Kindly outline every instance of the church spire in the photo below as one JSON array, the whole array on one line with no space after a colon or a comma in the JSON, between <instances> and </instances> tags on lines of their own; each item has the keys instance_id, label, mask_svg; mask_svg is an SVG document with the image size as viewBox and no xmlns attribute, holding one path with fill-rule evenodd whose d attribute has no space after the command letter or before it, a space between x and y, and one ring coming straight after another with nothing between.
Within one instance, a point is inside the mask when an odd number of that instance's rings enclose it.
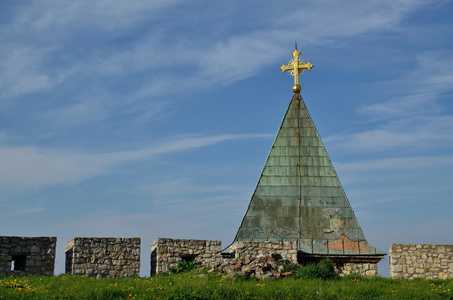
<instances>
[{"instance_id":1,"label":"church spire","mask_svg":"<svg viewBox=\"0 0 453 300\"><path fill-rule=\"evenodd\" d=\"M348 255L357 258L365 256L372 256L378 260L386 253L370 245L367 241L344 191L336 172L301 96L298 75L303 73L306 69L310 70L313 66L310 62L305 63L299 59L300 52L295 48L294 57L286 67L283 63L282 72L288 71L295 79L294 92L267 158L234 241L297 241L297 250L300 255L343 256Z\"/></svg>"}]
</instances>

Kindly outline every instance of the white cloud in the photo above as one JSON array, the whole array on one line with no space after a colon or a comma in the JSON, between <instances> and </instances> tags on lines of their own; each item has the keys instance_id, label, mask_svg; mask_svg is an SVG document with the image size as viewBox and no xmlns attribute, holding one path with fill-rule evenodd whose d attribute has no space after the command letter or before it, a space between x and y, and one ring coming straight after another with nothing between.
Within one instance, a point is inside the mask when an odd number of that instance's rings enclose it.
<instances>
[{"instance_id":1,"label":"white cloud","mask_svg":"<svg viewBox=\"0 0 453 300\"><path fill-rule=\"evenodd\" d=\"M278 61L282 51L287 51L285 45L292 44L297 37L303 36L302 44L317 45L336 41L340 38L347 36L355 36L373 30L389 29L402 21L408 11L419 8L423 2L391 1L383 2L378 0L373 3L356 1L337 3L322 1L311 3L306 3L306 8L302 5L297 9L284 15L271 15L268 20L268 27L264 30L254 30L232 36L222 41L217 42L207 49L198 49L202 55L199 60L200 64L195 76L188 80L187 87L209 87L219 83L225 85L252 76L268 65ZM304 24L301 28L294 29L294 24Z\"/></svg>"},{"instance_id":2,"label":"white cloud","mask_svg":"<svg viewBox=\"0 0 453 300\"><path fill-rule=\"evenodd\" d=\"M390 197L388 198L380 199L371 201L355 203L354 206L355 208L359 207L363 207L377 205L388 202L391 202L401 200L401 197Z\"/></svg>"},{"instance_id":3,"label":"white cloud","mask_svg":"<svg viewBox=\"0 0 453 300\"><path fill-rule=\"evenodd\" d=\"M152 146L136 150L121 151L104 153L76 153L65 150L45 149L24 146L20 147L4 146L0 147L0 156L2 160L0 167L0 185L4 188L36 188L58 184L79 182L104 173L116 166L139 160L151 159L159 155L167 155L176 152L187 151L232 140L268 138L269 135L256 134L226 135L211 136L182 136L169 138L157 142Z\"/></svg>"},{"instance_id":4,"label":"white cloud","mask_svg":"<svg viewBox=\"0 0 453 300\"><path fill-rule=\"evenodd\" d=\"M357 155L364 151L368 153L372 153L396 150L409 150L421 154L427 151L440 151L445 148L453 146L453 142L450 138L453 134L453 116L447 115L443 116L420 117L408 119L404 119L383 125L379 128L350 134L339 134L325 138L324 142L329 144L329 149L342 150L343 151L348 150L350 155L353 150Z\"/></svg>"},{"instance_id":5,"label":"white cloud","mask_svg":"<svg viewBox=\"0 0 453 300\"><path fill-rule=\"evenodd\" d=\"M221 211L224 213L240 210L248 203L252 191L249 186L240 184L236 185L203 184L203 180L193 178L179 178L177 179L163 180L141 187L140 191L148 195L153 201L153 206L156 211L170 211L176 215L186 214L197 215L204 215L206 212L209 216L213 212Z\"/></svg>"},{"instance_id":6,"label":"white cloud","mask_svg":"<svg viewBox=\"0 0 453 300\"><path fill-rule=\"evenodd\" d=\"M1 217L11 217L15 216L32 214L42 212L47 210L47 208L32 208L24 210L10 212L5 214L0 214Z\"/></svg>"},{"instance_id":7,"label":"white cloud","mask_svg":"<svg viewBox=\"0 0 453 300\"><path fill-rule=\"evenodd\" d=\"M250 192L241 187L230 185L212 185L202 186L198 185L193 182L188 178L179 178L157 184L152 184L142 188L142 189L155 196L160 198L165 197L179 196L181 192L186 195L198 195L214 193L215 194L221 194L225 192Z\"/></svg>"},{"instance_id":8,"label":"white cloud","mask_svg":"<svg viewBox=\"0 0 453 300\"><path fill-rule=\"evenodd\" d=\"M363 3L359 1L352 1L339 3L320 1L299 5L300 9L288 13L283 16L272 13L273 5L256 7L257 11L251 18L257 18L261 15L267 15L266 28L254 29L252 20L239 34L224 29L222 39L209 35L210 41L189 33L177 33L173 39L163 38L170 31L190 24L190 19L174 19L165 26L171 26L166 30L150 25L141 37L128 42L127 47L116 43L109 37L128 37L145 22L152 24L155 18L164 18L161 13L176 9L180 1L155 1L148 3L133 1L126 4L108 1L53 2L47 1L34 5L24 6L8 29L3 48L8 58L20 48L30 49L25 53L17 54L25 60L13 59L10 64L19 66L17 73L8 67L0 78L11 78L10 83L5 85L4 95L17 95L44 90L57 85L71 74L77 77L107 77L138 74L145 70L160 69L159 76L152 76L144 82L143 89L136 95L161 95L166 92L170 93L175 82L182 83L185 88L197 89L210 88L216 84L228 84L257 74L260 68L274 62L287 44L302 35L305 43L314 45L325 43L325 39L334 41L340 37L357 35L370 31L390 28L402 20L408 11L422 7L422 2L393 1L379 1ZM47 44L47 49L44 53L42 48L30 48L28 38L37 44ZM15 32L28 32L28 37L12 42ZM196 9L203 15L203 9L210 11L208 6L188 6L189 10ZM53 64L54 72L47 70L54 57L64 63L57 65ZM241 15L240 8L233 5L229 9ZM181 68L189 68L188 74L179 75ZM295 33L293 24L304 24ZM91 40L95 43L93 49L84 43ZM198 19L199 26L209 26ZM80 45L72 44L79 39ZM96 45L100 39L104 43ZM67 52L64 47L70 47Z\"/></svg>"},{"instance_id":9,"label":"white cloud","mask_svg":"<svg viewBox=\"0 0 453 300\"><path fill-rule=\"evenodd\" d=\"M436 157L422 156L416 157L385 158L370 160L363 160L347 163L336 163L336 168L352 206L363 212L378 214L384 212L388 215L399 215L404 216L414 214L422 216L436 212L440 206L447 207L453 190L450 173L453 166L453 157L449 156ZM438 218L448 216L448 211L443 210L436 213ZM424 205L428 205L421 211L419 205ZM368 218L367 222L374 223Z\"/></svg>"},{"instance_id":10,"label":"white cloud","mask_svg":"<svg viewBox=\"0 0 453 300\"><path fill-rule=\"evenodd\" d=\"M59 125L60 126L63 124L67 126L83 124L98 122L104 119L108 116L106 109L102 107L100 102L93 101L95 100L91 98L90 99L68 106L45 112L42 116L42 119Z\"/></svg>"},{"instance_id":11,"label":"white cloud","mask_svg":"<svg viewBox=\"0 0 453 300\"><path fill-rule=\"evenodd\" d=\"M432 114L441 112L442 106L439 97L444 93L452 90L453 74L453 70L449 67L453 62L453 52L444 50L439 50L435 51L430 51L419 54L415 57L415 63L413 67L403 78L395 79L389 82L382 82L376 87L386 89L399 96L394 97L388 101L364 106L358 108L357 112L373 118L399 118Z\"/></svg>"},{"instance_id":12,"label":"white cloud","mask_svg":"<svg viewBox=\"0 0 453 300\"><path fill-rule=\"evenodd\" d=\"M4 54L3 59L0 59L0 75L2 79L0 82L0 98L6 98L50 88L52 85L50 78L46 75L39 72L43 68L42 61L46 54L42 50L30 47L18 47L10 52L5 51Z\"/></svg>"},{"instance_id":13,"label":"white cloud","mask_svg":"<svg viewBox=\"0 0 453 300\"><path fill-rule=\"evenodd\" d=\"M0 155L4 158L0 167L0 184L3 188L14 187L38 187L55 184L72 182L76 182L102 173L102 167L98 162L94 155L87 155L68 153L52 150L41 150L35 147L0 147Z\"/></svg>"},{"instance_id":14,"label":"white cloud","mask_svg":"<svg viewBox=\"0 0 453 300\"><path fill-rule=\"evenodd\" d=\"M310 1L303 5L299 5L300 9L290 11L279 19L280 28L288 27L291 28L297 27L303 34L304 43L311 44L323 44L335 42L338 47L342 45L341 38L353 36L366 33L371 31L386 30L393 30L406 16L411 11L423 8L428 3L421 1L394 1L390 0L380 1L339 1ZM430 1L433 3L440 1Z\"/></svg>"},{"instance_id":15,"label":"white cloud","mask_svg":"<svg viewBox=\"0 0 453 300\"><path fill-rule=\"evenodd\" d=\"M429 51L416 56L418 69L414 75L415 80L420 82L423 86L424 90L440 92L444 90L452 90L451 84L453 81L453 69L450 67L453 63L453 51L443 50Z\"/></svg>"},{"instance_id":16,"label":"white cloud","mask_svg":"<svg viewBox=\"0 0 453 300\"><path fill-rule=\"evenodd\" d=\"M159 0L148 2L133 0L126 3L108 0L92 1L61 1L57 2L46 0L37 3L29 3L19 9L15 23L10 24L9 30L20 29L27 26L38 38L61 38L59 39L73 38L81 29L85 30L89 29L88 35L98 32L108 33L114 31L129 29L135 26L137 22L141 22L149 18L155 17L159 12L163 8L177 4L181 0L169 0L163 1ZM69 32L73 36L66 36Z\"/></svg>"},{"instance_id":17,"label":"white cloud","mask_svg":"<svg viewBox=\"0 0 453 300\"><path fill-rule=\"evenodd\" d=\"M437 97L440 91L423 93L423 92L418 93L414 92L404 96L394 98L389 101L359 107L356 112L370 117L374 120L393 118L410 117L417 116L421 114L432 114L441 112L441 109L436 102Z\"/></svg>"},{"instance_id":18,"label":"white cloud","mask_svg":"<svg viewBox=\"0 0 453 300\"><path fill-rule=\"evenodd\" d=\"M85 77L101 71L108 72L115 68L113 64L98 66L99 60L117 56L118 47L111 47L107 50L97 43L101 40L108 43L109 38L129 34L129 30L134 29L143 21L157 15L159 10L174 4L179 1L155 1L146 4L140 1L130 1L126 4L109 1L80 1L76 2L64 1L56 3L52 1L41 1L37 3L31 3L27 5L19 6L12 10L16 14L5 27L0 27L0 36L2 56L0 60L0 87L2 91L0 97L9 98L47 90L56 86L64 81L68 76ZM121 50L123 59L120 67L129 66L127 54L129 50L126 48Z\"/></svg>"},{"instance_id":19,"label":"white cloud","mask_svg":"<svg viewBox=\"0 0 453 300\"><path fill-rule=\"evenodd\" d=\"M354 174L355 180L360 180L365 174L376 174L376 176L381 176L380 172L384 171L388 172L389 176L396 171L400 171L407 174L411 174L412 172L425 170L427 172L433 169L439 169L439 167L448 168L453 167L453 156L440 156L436 157L422 156L416 157L403 157L387 158L371 160L359 160L354 162L344 163L336 163L336 166L344 172L348 172L349 176ZM400 174L396 175L400 177Z\"/></svg>"},{"instance_id":20,"label":"white cloud","mask_svg":"<svg viewBox=\"0 0 453 300\"><path fill-rule=\"evenodd\" d=\"M252 34L244 36L234 36L230 38L225 42L219 42L212 46L203 56L200 63L199 77L209 78L215 82L230 83L248 77L257 73L263 66L275 60L282 47L268 42L272 38L269 33L253 32Z\"/></svg>"},{"instance_id":21,"label":"white cloud","mask_svg":"<svg viewBox=\"0 0 453 300\"><path fill-rule=\"evenodd\" d=\"M365 116L371 121L382 121L379 127L359 132L348 134L340 134L328 137L324 141L332 144L333 148L361 151L371 151L376 152L411 148L411 151L431 151L453 146L451 138L453 134L453 116L445 111L445 106L442 102L443 94L453 91L453 70L447 66L453 62L453 53L444 51L422 53L417 59L417 63L411 71L404 77L392 82L383 82L378 85L388 89L390 94L400 94L389 101L362 106L357 109L358 114ZM428 57L423 60L419 57Z\"/></svg>"}]
</instances>

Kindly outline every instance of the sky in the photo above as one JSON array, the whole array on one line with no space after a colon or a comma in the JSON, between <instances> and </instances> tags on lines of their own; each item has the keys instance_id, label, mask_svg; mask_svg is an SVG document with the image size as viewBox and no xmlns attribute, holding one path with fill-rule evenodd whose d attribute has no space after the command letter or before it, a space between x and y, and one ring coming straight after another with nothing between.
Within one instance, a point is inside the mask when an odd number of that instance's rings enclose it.
<instances>
[{"instance_id":1,"label":"sky","mask_svg":"<svg viewBox=\"0 0 453 300\"><path fill-rule=\"evenodd\" d=\"M387 252L392 243L453 244L453 172L453 2L442 0L248 1L193 1L171 0L137 1L86 0L74 1L36 1L2 0L0 4L0 235L37 236L54 236L58 237L55 274L64 273L64 245L74 237L141 237L141 276L149 276L151 243L157 238L179 238L221 240L224 248L231 243L240 224L281 121L292 96L293 77L278 68L291 59L296 40L303 60L316 66L301 76L302 95L369 243ZM389 276L389 259L387 255L379 265L379 275Z\"/></svg>"}]
</instances>

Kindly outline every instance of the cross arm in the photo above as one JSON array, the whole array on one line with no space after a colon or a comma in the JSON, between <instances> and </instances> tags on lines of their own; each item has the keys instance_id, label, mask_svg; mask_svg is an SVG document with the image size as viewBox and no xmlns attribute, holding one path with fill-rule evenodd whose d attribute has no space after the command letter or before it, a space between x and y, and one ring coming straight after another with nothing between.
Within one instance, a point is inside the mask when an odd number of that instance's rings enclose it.
<instances>
[{"instance_id":1,"label":"cross arm","mask_svg":"<svg viewBox=\"0 0 453 300\"><path fill-rule=\"evenodd\" d=\"M283 73L288 70L292 70L295 68L291 65L287 66L283 63L280 69L281 69Z\"/></svg>"},{"instance_id":2,"label":"cross arm","mask_svg":"<svg viewBox=\"0 0 453 300\"><path fill-rule=\"evenodd\" d=\"M310 60L309 62L305 64L300 64L299 62L299 69L308 69L311 73L311 68L314 67L311 63Z\"/></svg>"}]
</instances>

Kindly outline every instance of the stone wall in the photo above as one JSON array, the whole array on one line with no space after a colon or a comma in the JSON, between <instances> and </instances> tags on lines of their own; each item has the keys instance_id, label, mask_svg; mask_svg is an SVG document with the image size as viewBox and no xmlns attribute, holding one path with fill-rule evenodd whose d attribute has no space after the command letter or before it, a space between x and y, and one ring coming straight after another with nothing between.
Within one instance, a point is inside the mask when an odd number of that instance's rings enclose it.
<instances>
[{"instance_id":1,"label":"stone wall","mask_svg":"<svg viewBox=\"0 0 453 300\"><path fill-rule=\"evenodd\" d=\"M106 277L128 276L139 275L140 267L140 238L79 238L73 239L67 243L65 248L66 260L66 274L80 275L99 278Z\"/></svg>"},{"instance_id":2,"label":"stone wall","mask_svg":"<svg viewBox=\"0 0 453 300\"><path fill-rule=\"evenodd\" d=\"M258 242L246 241L242 241L236 242L230 246L230 255L222 259L221 250L221 241L170 239L161 238L154 241L151 248L151 275L157 274L168 271L171 268L176 268L181 261L194 259L209 270L221 270L231 275L236 273L242 275L250 271L261 278L262 271L267 269L272 270L268 265L275 261L281 260L296 263L300 263L300 258L297 249L297 241L262 241ZM334 261L341 273L345 274L356 273L369 277L377 275L377 262L382 258L381 256L371 257L342 256L334 257L321 256L317 257L310 256L308 261L305 256L304 263L313 263L329 257ZM273 277L278 277L275 271Z\"/></svg>"},{"instance_id":3,"label":"stone wall","mask_svg":"<svg viewBox=\"0 0 453 300\"><path fill-rule=\"evenodd\" d=\"M363 276L370 277L377 276L378 272L377 271L377 263L371 262L349 262L351 263L337 264L341 274L346 275L348 275L352 273L357 274L359 274Z\"/></svg>"},{"instance_id":4,"label":"stone wall","mask_svg":"<svg viewBox=\"0 0 453 300\"><path fill-rule=\"evenodd\" d=\"M220 260L221 258L221 241L198 240L178 239L171 239L159 238L153 242L151 248L151 275L153 275L168 271L171 268L176 268L181 261L188 261L197 258L203 261Z\"/></svg>"},{"instance_id":5,"label":"stone wall","mask_svg":"<svg viewBox=\"0 0 453 300\"><path fill-rule=\"evenodd\" d=\"M389 251L390 257L390 274L391 278L401 278L410 279L418 277L418 278L431 279L442 279L453 278L453 245L439 245L417 244L392 244Z\"/></svg>"},{"instance_id":6,"label":"stone wall","mask_svg":"<svg viewBox=\"0 0 453 300\"><path fill-rule=\"evenodd\" d=\"M273 256L277 256L281 259L290 261L297 264L297 241L263 241L259 242L245 241L239 241L231 245L231 251L232 255L236 258L244 257L248 256L253 257L263 256L262 255L271 257Z\"/></svg>"},{"instance_id":7,"label":"stone wall","mask_svg":"<svg viewBox=\"0 0 453 300\"><path fill-rule=\"evenodd\" d=\"M6 236L0 236L0 277L3 277L12 275L23 276L33 275L54 276L56 237L28 237Z\"/></svg>"},{"instance_id":8,"label":"stone wall","mask_svg":"<svg viewBox=\"0 0 453 300\"><path fill-rule=\"evenodd\" d=\"M372 255L368 256L362 255L315 255L299 253L298 258L298 263L301 265L305 265L319 262L324 259L328 259L334 262L336 268L342 276L343 275L358 274L362 276L369 277L378 276L377 268L377 264L385 256L381 255Z\"/></svg>"}]
</instances>

